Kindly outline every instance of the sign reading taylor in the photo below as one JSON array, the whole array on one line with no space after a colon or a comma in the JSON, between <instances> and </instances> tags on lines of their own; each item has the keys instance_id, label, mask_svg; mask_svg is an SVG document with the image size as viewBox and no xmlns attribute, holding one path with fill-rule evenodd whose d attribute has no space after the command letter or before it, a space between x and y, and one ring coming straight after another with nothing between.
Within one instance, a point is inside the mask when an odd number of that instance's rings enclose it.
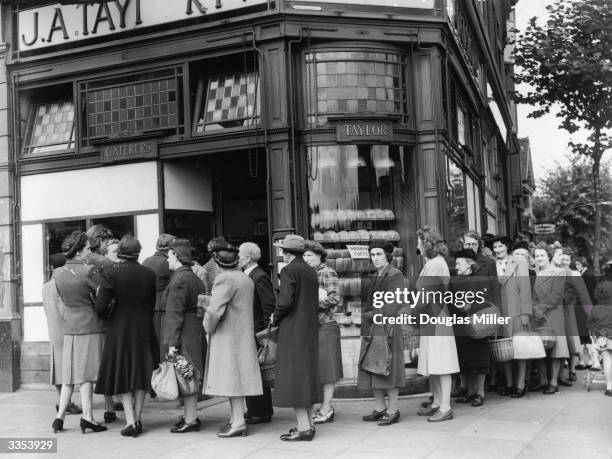
<instances>
[{"instance_id":1,"label":"sign reading taylor","mask_svg":"<svg viewBox=\"0 0 612 459\"><path fill-rule=\"evenodd\" d=\"M380 121L361 120L357 121L339 121L336 126L337 142L369 141L376 141L391 142L393 139L393 125L391 121Z\"/></svg>"},{"instance_id":2,"label":"sign reading taylor","mask_svg":"<svg viewBox=\"0 0 612 459\"><path fill-rule=\"evenodd\" d=\"M101 161L104 163L133 160L134 159L146 159L157 158L158 150L157 142L151 139L134 142L115 144L101 145Z\"/></svg>"},{"instance_id":3,"label":"sign reading taylor","mask_svg":"<svg viewBox=\"0 0 612 459\"><path fill-rule=\"evenodd\" d=\"M18 50L26 51L78 41L114 33L174 22L199 16L216 14L260 4L267 4L267 0L112 0L108 1L90 2L84 1L80 4L64 5L58 3L40 7L20 10L18 14Z\"/></svg>"}]
</instances>

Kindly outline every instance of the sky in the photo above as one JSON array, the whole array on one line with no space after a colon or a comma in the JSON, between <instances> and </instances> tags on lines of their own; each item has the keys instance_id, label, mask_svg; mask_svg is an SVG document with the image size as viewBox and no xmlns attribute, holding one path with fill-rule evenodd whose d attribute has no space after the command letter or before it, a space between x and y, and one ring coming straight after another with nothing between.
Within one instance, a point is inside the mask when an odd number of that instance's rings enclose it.
<instances>
[{"instance_id":1,"label":"sky","mask_svg":"<svg viewBox=\"0 0 612 459\"><path fill-rule=\"evenodd\" d=\"M552 113L537 119L526 118L533 108L526 105L518 105L518 137L529 137L530 141L535 179L544 177L547 169L554 167L554 162L557 161L562 164L568 164L565 155L571 152L567 145L570 140L578 141L586 139L585 133L580 131L572 136L564 130L559 129L559 119ZM529 19L535 16L540 18L545 17L547 12L545 6L554 2L550 0L519 0L516 6L516 26L519 31L523 31L528 23Z\"/></svg>"}]
</instances>

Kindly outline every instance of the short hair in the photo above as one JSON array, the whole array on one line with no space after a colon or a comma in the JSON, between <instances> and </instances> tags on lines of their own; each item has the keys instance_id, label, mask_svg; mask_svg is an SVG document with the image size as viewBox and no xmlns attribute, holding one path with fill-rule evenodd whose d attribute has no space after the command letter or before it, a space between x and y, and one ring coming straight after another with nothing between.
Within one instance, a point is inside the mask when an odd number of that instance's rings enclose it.
<instances>
[{"instance_id":1,"label":"short hair","mask_svg":"<svg viewBox=\"0 0 612 459\"><path fill-rule=\"evenodd\" d=\"M88 237L86 233L81 231L74 231L68 236L63 240L61 248L63 252L67 259L71 259L75 257L77 253L83 249L87 245Z\"/></svg>"},{"instance_id":2,"label":"short hair","mask_svg":"<svg viewBox=\"0 0 612 459\"><path fill-rule=\"evenodd\" d=\"M479 233L475 231L466 231L463 236L464 241L465 241L465 237L468 237L477 240L480 246L482 239Z\"/></svg>"},{"instance_id":3,"label":"short hair","mask_svg":"<svg viewBox=\"0 0 612 459\"><path fill-rule=\"evenodd\" d=\"M239 251L242 251L248 256L255 262L258 262L261 258L261 251L260 247L256 244L252 242L244 242L239 247Z\"/></svg>"},{"instance_id":4,"label":"short hair","mask_svg":"<svg viewBox=\"0 0 612 459\"><path fill-rule=\"evenodd\" d=\"M555 252L555 247L550 244L547 243L542 241L537 244L536 243L535 250L542 250L546 251L547 254L550 261L553 257Z\"/></svg>"},{"instance_id":5,"label":"short hair","mask_svg":"<svg viewBox=\"0 0 612 459\"><path fill-rule=\"evenodd\" d=\"M90 246L92 252L96 252L100 249L102 241L105 241L113 238L113 233L109 229L104 226L100 224L96 224L91 227L87 230L86 234L89 240Z\"/></svg>"},{"instance_id":6,"label":"short hair","mask_svg":"<svg viewBox=\"0 0 612 459\"><path fill-rule=\"evenodd\" d=\"M573 250L567 247L563 248L562 249L562 253L563 255L567 255L571 257L575 254L574 253Z\"/></svg>"},{"instance_id":7,"label":"short hair","mask_svg":"<svg viewBox=\"0 0 612 459\"><path fill-rule=\"evenodd\" d=\"M514 243L514 244L511 251L513 252L518 249L524 249L529 251L529 242L525 240L519 240Z\"/></svg>"},{"instance_id":8,"label":"short hair","mask_svg":"<svg viewBox=\"0 0 612 459\"><path fill-rule=\"evenodd\" d=\"M448 255L448 249L446 245L446 242L442 237L438 231L429 226L425 226L417 230L417 235L422 241L425 252L425 256L430 259L438 255L441 255L445 257Z\"/></svg>"},{"instance_id":9,"label":"short hair","mask_svg":"<svg viewBox=\"0 0 612 459\"><path fill-rule=\"evenodd\" d=\"M584 267L588 267L589 266L586 257L582 256L580 256L575 259L575 263L579 263L583 265Z\"/></svg>"},{"instance_id":10,"label":"short hair","mask_svg":"<svg viewBox=\"0 0 612 459\"><path fill-rule=\"evenodd\" d=\"M306 240L305 243L305 249L320 256L321 261L323 264L326 260L327 254L327 252L319 242L314 241L310 240Z\"/></svg>"}]
</instances>

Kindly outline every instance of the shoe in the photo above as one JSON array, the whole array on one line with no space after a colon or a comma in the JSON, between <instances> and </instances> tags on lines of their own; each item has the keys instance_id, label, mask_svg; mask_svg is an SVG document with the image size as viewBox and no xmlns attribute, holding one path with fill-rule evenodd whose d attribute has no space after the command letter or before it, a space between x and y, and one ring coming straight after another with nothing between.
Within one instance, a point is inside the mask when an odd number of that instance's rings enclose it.
<instances>
[{"instance_id":1,"label":"shoe","mask_svg":"<svg viewBox=\"0 0 612 459\"><path fill-rule=\"evenodd\" d=\"M476 395L476 394L469 395L465 394L466 395L456 398L455 401L457 403L465 404L467 403L471 403Z\"/></svg>"},{"instance_id":2,"label":"shoe","mask_svg":"<svg viewBox=\"0 0 612 459\"><path fill-rule=\"evenodd\" d=\"M63 431L63 420L59 418L55 418L52 424L52 428L54 433L56 433L59 431Z\"/></svg>"},{"instance_id":3,"label":"shoe","mask_svg":"<svg viewBox=\"0 0 612 459\"><path fill-rule=\"evenodd\" d=\"M583 370L587 369L588 365L578 364L575 366L575 370Z\"/></svg>"},{"instance_id":4,"label":"shoe","mask_svg":"<svg viewBox=\"0 0 612 459\"><path fill-rule=\"evenodd\" d=\"M468 392L466 388L459 388L458 390L451 392L451 393L450 397L453 398L464 397L468 395Z\"/></svg>"},{"instance_id":5,"label":"shoe","mask_svg":"<svg viewBox=\"0 0 612 459\"><path fill-rule=\"evenodd\" d=\"M172 428L170 431L172 433L183 433L194 432L192 431L198 432L200 429L200 423L198 418L195 418L197 419L187 424L183 418L183 424L179 427Z\"/></svg>"},{"instance_id":6,"label":"shoe","mask_svg":"<svg viewBox=\"0 0 612 459\"><path fill-rule=\"evenodd\" d=\"M151 388L149 392L150 398L155 399L157 396L156 392L152 389Z\"/></svg>"},{"instance_id":7,"label":"shoe","mask_svg":"<svg viewBox=\"0 0 612 459\"><path fill-rule=\"evenodd\" d=\"M433 402L433 398L434 397L430 396L427 401L421 403L421 407L424 408L428 408Z\"/></svg>"},{"instance_id":8,"label":"shoe","mask_svg":"<svg viewBox=\"0 0 612 459\"><path fill-rule=\"evenodd\" d=\"M104 413L104 422L107 423L111 423L118 419L117 418L116 413L113 411L107 412L109 411L105 412Z\"/></svg>"},{"instance_id":9,"label":"shoe","mask_svg":"<svg viewBox=\"0 0 612 459\"><path fill-rule=\"evenodd\" d=\"M522 389L516 388L515 392L511 395L511 398L520 398L524 396L526 392L526 389L524 388Z\"/></svg>"},{"instance_id":10,"label":"shoe","mask_svg":"<svg viewBox=\"0 0 612 459\"><path fill-rule=\"evenodd\" d=\"M539 384L537 385L529 386L528 389L528 391L533 392L539 392L544 390L547 386L548 385L543 384Z\"/></svg>"},{"instance_id":11,"label":"shoe","mask_svg":"<svg viewBox=\"0 0 612 459\"><path fill-rule=\"evenodd\" d=\"M174 426L178 428L182 427L185 424L185 420L184 416L181 415L178 421L174 423Z\"/></svg>"},{"instance_id":12,"label":"shoe","mask_svg":"<svg viewBox=\"0 0 612 459\"><path fill-rule=\"evenodd\" d=\"M573 384L560 378L558 378L557 382L559 386L566 387L571 387L572 385Z\"/></svg>"},{"instance_id":13,"label":"shoe","mask_svg":"<svg viewBox=\"0 0 612 459\"><path fill-rule=\"evenodd\" d=\"M284 441L294 442L301 441L312 441L315 435L315 430L311 428L311 429L304 431L299 431L296 429L291 429L288 434L284 434L280 436L280 439Z\"/></svg>"},{"instance_id":14,"label":"shoe","mask_svg":"<svg viewBox=\"0 0 612 459\"><path fill-rule=\"evenodd\" d=\"M427 408L422 408L417 411L417 415L422 416L431 416L437 412L439 411L439 407L440 406L436 407L431 406Z\"/></svg>"},{"instance_id":15,"label":"shoe","mask_svg":"<svg viewBox=\"0 0 612 459\"><path fill-rule=\"evenodd\" d=\"M246 417L245 415L245 420L246 424L253 425L264 423L270 423L271 421L271 416L252 416Z\"/></svg>"},{"instance_id":16,"label":"shoe","mask_svg":"<svg viewBox=\"0 0 612 459\"><path fill-rule=\"evenodd\" d=\"M117 402L113 404L113 411L124 411L124 408L121 402Z\"/></svg>"},{"instance_id":17,"label":"shoe","mask_svg":"<svg viewBox=\"0 0 612 459\"><path fill-rule=\"evenodd\" d=\"M512 387L506 387L499 391L499 395L502 396L508 396L515 392L515 389Z\"/></svg>"},{"instance_id":18,"label":"shoe","mask_svg":"<svg viewBox=\"0 0 612 459\"><path fill-rule=\"evenodd\" d=\"M577 377L575 372L569 372L568 382L569 381L573 382L577 381Z\"/></svg>"},{"instance_id":19,"label":"shoe","mask_svg":"<svg viewBox=\"0 0 612 459\"><path fill-rule=\"evenodd\" d=\"M143 432L143 426L141 421L139 420L137 420L135 424L139 434Z\"/></svg>"},{"instance_id":20,"label":"shoe","mask_svg":"<svg viewBox=\"0 0 612 459\"><path fill-rule=\"evenodd\" d=\"M67 406L66 413L68 414L75 415L82 414L83 411L82 410L79 406L72 402Z\"/></svg>"},{"instance_id":21,"label":"shoe","mask_svg":"<svg viewBox=\"0 0 612 459\"><path fill-rule=\"evenodd\" d=\"M558 392L559 390L558 386L556 385L549 384L543 391L543 394L547 394L548 395L553 394Z\"/></svg>"},{"instance_id":22,"label":"shoe","mask_svg":"<svg viewBox=\"0 0 612 459\"><path fill-rule=\"evenodd\" d=\"M392 414L392 415L387 412L386 411L381 421L376 425L381 426L388 426L399 422L400 414L399 410Z\"/></svg>"},{"instance_id":23,"label":"shoe","mask_svg":"<svg viewBox=\"0 0 612 459\"><path fill-rule=\"evenodd\" d=\"M612 390L605 390L604 394L605 396L609 396L612 397Z\"/></svg>"},{"instance_id":24,"label":"shoe","mask_svg":"<svg viewBox=\"0 0 612 459\"><path fill-rule=\"evenodd\" d=\"M228 438L240 436L244 437L248 435L247 427L246 423L240 426L236 427L231 427L227 430L220 430L217 434L218 437L223 438Z\"/></svg>"},{"instance_id":25,"label":"shoe","mask_svg":"<svg viewBox=\"0 0 612 459\"><path fill-rule=\"evenodd\" d=\"M453 413L452 409L449 409L449 410L443 413L439 410L432 416L428 418L428 422L441 422L454 419L453 418Z\"/></svg>"},{"instance_id":26,"label":"shoe","mask_svg":"<svg viewBox=\"0 0 612 459\"><path fill-rule=\"evenodd\" d=\"M471 404L472 407L479 407L483 405L484 403L484 397L480 396L479 394L475 394L473 397Z\"/></svg>"},{"instance_id":27,"label":"shoe","mask_svg":"<svg viewBox=\"0 0 612 459\"><path fill-rule=\"evenodd\" d=\"M362 420L366 422L373 422L378 421L382 419L386 412L386 410L379 411L373 410L371 414L362 417Z\"/></svg>"},{"instance_id":28,"label":"shoe","mask_svg":"<svg viewBox=\"0 0 612 459\"><path fill-rule=\"evenodd\" d=\"M88 421L81 417L80 422L80 426L82 434L86 434L86 429L90 429L94 432L99 432L106 431L107 427L97 423L93 423Z\"/></svg>"},{"instance_id":29,"label":"shoe","mask_svg":"<svg viewBox=\"0 0 612 459\"><path fill-rule=\"evenodd\" d=\"M139 430L137 425L136 424L132 424L121 430L121 432L120 432L122 436L131 437L137 437L139 434Z\"/></svg>"},{"instance_id":30,"label":"shoe","mask_svg":"<svg viewBox=\"0 0 612 459\"><path fill-rule=\"evenodd\" d=\"M314 416L313 419L314 424L316 424L333 423L335 414L335 411L333 407L332 407L330 411L325 414L321 413L321 411L317 411Z\"/></svg>"}]
</instances>

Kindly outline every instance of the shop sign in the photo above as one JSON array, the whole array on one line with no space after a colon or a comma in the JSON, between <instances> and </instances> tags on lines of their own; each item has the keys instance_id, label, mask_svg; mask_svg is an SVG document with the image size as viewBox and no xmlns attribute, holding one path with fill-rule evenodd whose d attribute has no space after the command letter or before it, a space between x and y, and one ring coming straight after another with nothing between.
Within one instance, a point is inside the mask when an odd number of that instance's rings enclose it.
<instances>
[{"instance_id":1,"label":"shop sign","mask_svg":"<svg viewBox=\"0 0 612 459\"><path fill-rule=\"evenodd\" d=\"M369 254L369 247L366 245L348 245L346 246L349 252L352 259L369 259L370 255Z\"/></svg>"},{"instance_id":2,"label":"shop sign","mask_svg":"<svg viewBox=\"0 0 612 459\"><path fill-rule=\"evenodd\" d=\"M63 5L59 3L19 11L17 22L18 50L27 51L79 41L131 30L141 29L146 27L170 23L201 16L209 16L261 4L267 4L267 0L111 0L92 3L84 1L80 3Z\"/></svg>"},{"instance_id":3,"label":"shop sign","mask_svg":"<svg viewBox=\"0 0 612 459\"><path fill-rule=\"evenodd\" d=\"M106 144L101 146L101 162L106 163L124 161L139 159L149 159L156 158L158 154L158 150L157 141L148 139L145 140L115 144Z\"/></svg>"},{"instance_id":4,"label":"shop sign","mask_svg":"<svg viewBox=\"0 0 612 459\"><path fill-rule=\"evenodd\" d=\"M336 126L337 142L374 142L376 141L389 142L393 141L393 125L391 121L339 121Z\"/></svg>"},{"instance_id":5,"label":"shop sign","mask_svg":"<svg viewBox=\"0 0 612 459\"><path fill-rule=\"evenodd\" d=\"M534 225L534 233L537 235L551 235L555 233L556 229L556 227L554 223L540 223Z\"/></svg>"}]
</instances>

